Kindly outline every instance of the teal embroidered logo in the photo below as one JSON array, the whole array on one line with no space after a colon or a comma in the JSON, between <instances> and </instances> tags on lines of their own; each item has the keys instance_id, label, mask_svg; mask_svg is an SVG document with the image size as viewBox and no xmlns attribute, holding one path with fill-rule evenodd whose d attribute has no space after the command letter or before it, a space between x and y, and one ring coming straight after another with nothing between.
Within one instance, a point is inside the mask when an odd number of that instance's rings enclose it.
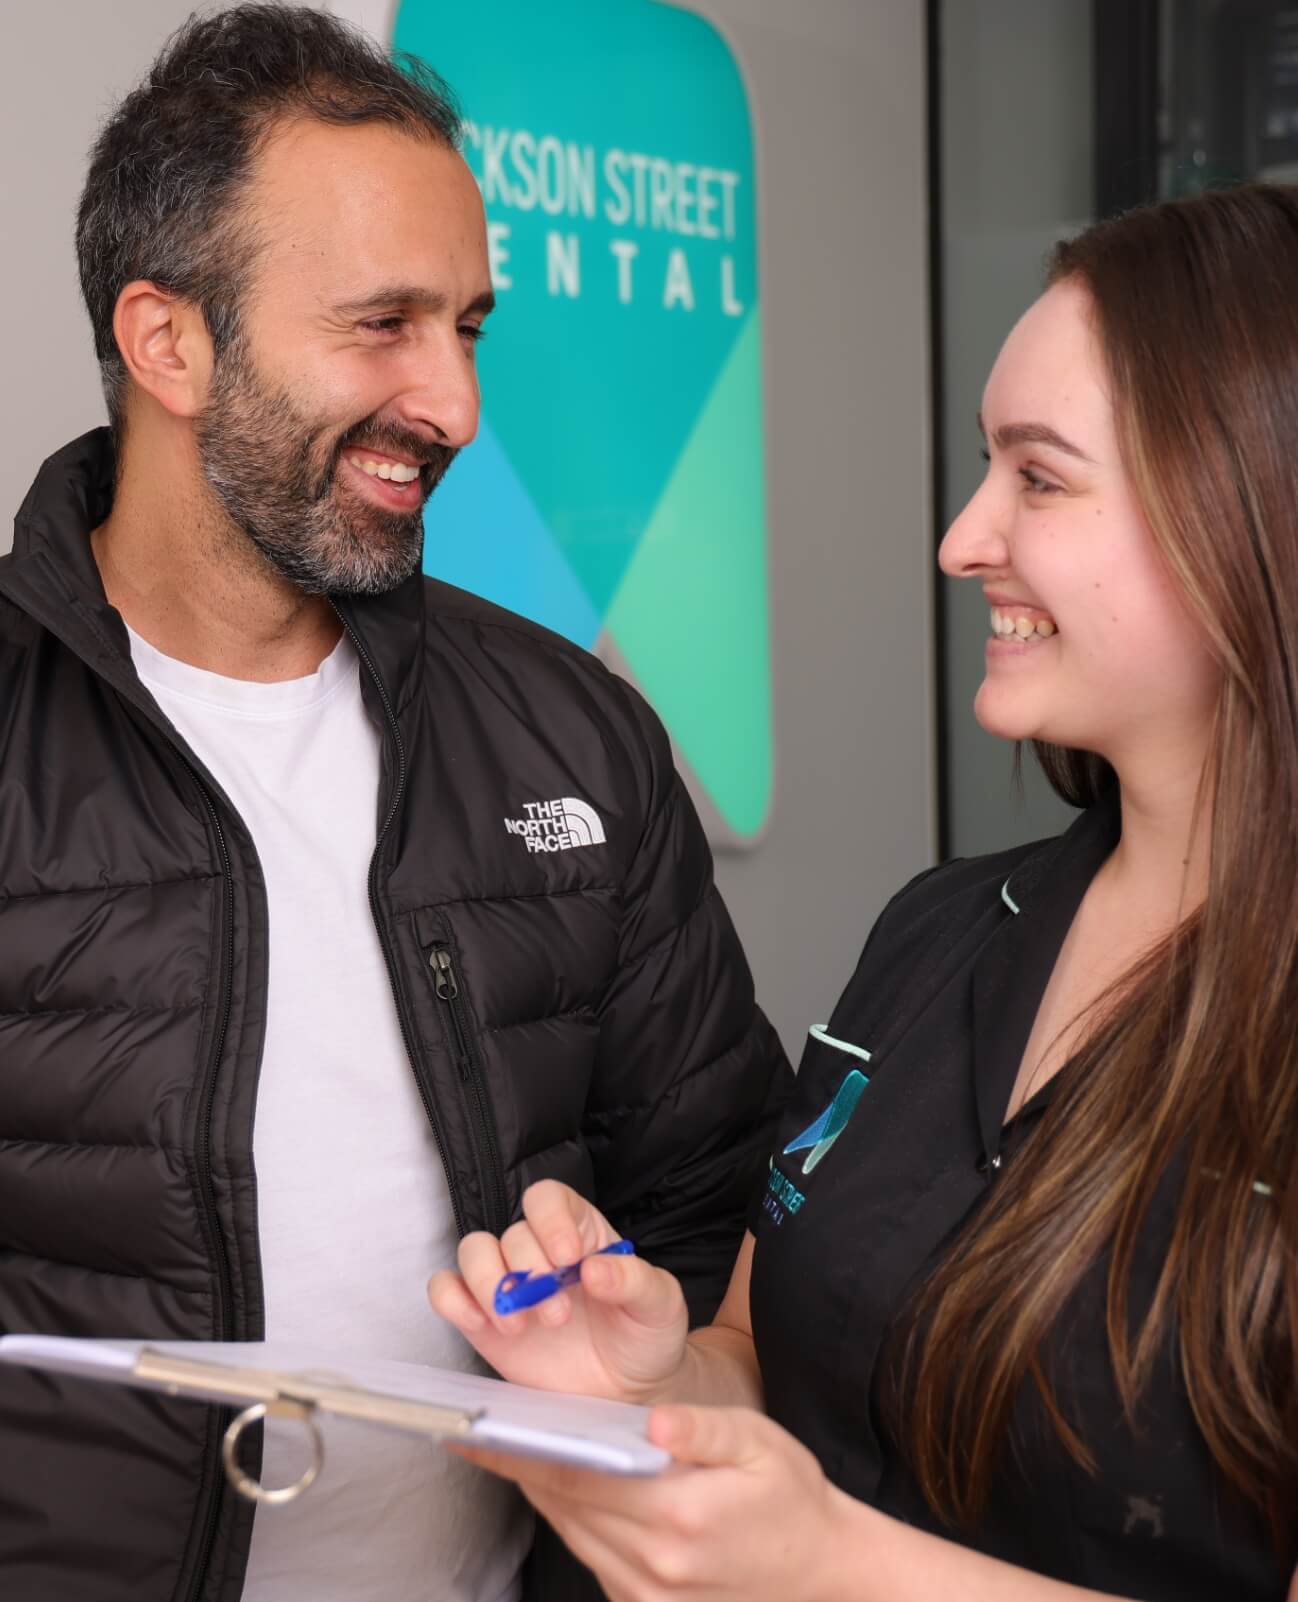
<instances>
[{"instance_id":1,"label":"teal embroidered logo","mask_svg":"<svg viewBox=\"0 0 1298 1602\"><path fill-rule=\"evenodd\" d=\"M782 1153L788 1156L807 1150L801 1171L804 1176L813 1172L843 1132L868 1082L867 1077L858 1070L851 1070L844 1079L829 1106L810 1126L788 1143ZM807 1197L786 1175L776 1168L772 1159L768 1178L767 1191L763 1199L763 1209L777 1227L803 1207Z\"/></svg>"},{"instance_id":2,"label":"teal embroidered logo","mask_svg":"<svg viewBox=\"0 0 1298 1602\"><path fill-rule=\"evenodd\" d=\"M801 1151L809 1150L800 1172L808 1176L822 1161L846 1127L868 1082L868 1078L857 1070L851 1070L844 1079L828 1108L805 1130L784 1148L784 1155L789 1156Z\"/></svg>"},{"instance_id":3,"label":"teal embroidered logo","mask_svg":"<svg viewBox=\"0 0 1298 1602\"><path fill-rule=\"evenodd\" d=\"M772 1160L768 1177L767 1190L762 1202L763 1211L770 1217L776 1227L782 1225L786 1217L798 1213L807 1198L787 1177L775 1168Z\"/></svg>"}]
</instances>

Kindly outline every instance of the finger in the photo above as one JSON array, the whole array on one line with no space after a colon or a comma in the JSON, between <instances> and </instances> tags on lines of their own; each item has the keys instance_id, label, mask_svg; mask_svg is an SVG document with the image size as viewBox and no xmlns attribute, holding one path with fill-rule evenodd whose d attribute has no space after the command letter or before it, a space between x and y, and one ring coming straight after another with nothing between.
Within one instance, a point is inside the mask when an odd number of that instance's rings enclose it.
<instances>
[{"instance_id":1,"label":"finger","mask_svg":"<svg viewBox=\"0 0 1298 1602\"><path fill-rule=\"evenodd\" d=\"M506 1229L500 1237L499 1244L501 1254L509 1271L546 1272L558 1266L547 1254L530 1223L521 1219Z\"/></svg>"},{"instance_id":2,"label":"finger","mask_svg":"<svg viewBox=\"0 0 1298 1602\"><path fill-rule=\"evenodd\" d=\"M510 1272L547 1273L558 1265L548 1255L538 1240L530 1222L520 1220L508 1228L500 1238L501 1253ZM567 1321L571 1311L571 1302L566 1292L558 1292L535 1306L535 1314L541 1323L550 1327L556 1327Z\"/></svg>"},{"instance_id":3,"label":"finger","mask_svg":"<svg viewBox=\"0 0 1298 1602\"><path fill-rule=\"evenodd\" d=\"M523 1214L543 1249L556 1266L565 1266L619 1239L618 1234L595 1207L571 1188L554 1180L542 1180L529 1187L523 1197Z\"/></svg>"},{"instance_id":4,"label":"finger","mask_svg":"<svg viewBox=\"0 0 1298 1602\"><path fill-rule=\"evenodd\" d=\"M680 1321L685 1315L684 1296L678 1281L670 1274L635 1256L618 1257L596 1256L583 1261L581 1273L582 1289L593 1299L609 1306L619 1306L637 1322L651 1329L664 1329Z\"/></svg>"},{"instance_id":5,"label":"finger","mask_svg":"<svg viewBox=\"0 0 1298 1602\"><path fill-rule=\"evenodd\" d=\"M441 1270L430 1279L427 1289L430 1304L436 1313L464 1333L477 1333L489 1327L488 1319L459 1274L452 1270Z\"/></svg>"},{"instance_id":6,"label":"finger","mask_svg":"<svg viewBox=\"0 0 1298 1602\"><path fill-rule=\"evenodd\" d=\"M653 1408L647 1432L651 1441L669 1451L677 1462L710 1466L745 1466L768 1454L772 1448L770 1421L751 1409L668 1405Z\"/></svg>"},{"instance_id":7,"label":"finger","mask_svg":"<svg viewBox=\"0 0 1298 1602\"><path fill-rule=\"evenodd\" d=\"M458 1255L460 1273L469 1293L496 1330L512 1335L526 1326L527 1316L525 1312L499 1316L495 1311L494 1298L496 1289L504 1275L509 1271L498 1239L487 1232L474 1232L464 1237L460 1244Z\"/></svg>"},{"instance_id":8,"label":"finger","mask_svg":"<svg viewBox=\"0 0 1298 1602\"><path fill-rule=\"evenodd\" d=\"M458 1275L448 1270L435 1275L428 1285L429 1299L435 1313L447 1319L491 1366L503 1372L514 1360L513 1346L526 1313L511 1315L503 1319L486 1314ZM544 1317L545 1306L535 1310L545 1324L553 1323L554 1319Z\"/></svg>"}]
</instances>

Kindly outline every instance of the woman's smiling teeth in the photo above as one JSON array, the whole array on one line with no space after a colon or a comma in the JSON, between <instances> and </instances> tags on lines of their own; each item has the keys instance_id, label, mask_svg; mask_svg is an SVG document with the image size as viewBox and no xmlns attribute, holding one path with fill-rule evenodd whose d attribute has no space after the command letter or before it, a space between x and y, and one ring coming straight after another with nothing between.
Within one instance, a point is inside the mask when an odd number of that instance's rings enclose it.
<instances>
[{"instance_id":1,"label":"woman's smiling teeth","mask_svg":"<svg viewBox=\"0 0 1298 1602\"><path fill-rule=\"evenodd\" d=\"M997 636L1004 639L1015 637L1025 641L1034 637L1048 638L1056 632L1056 624L1048 617L1033 618L1007 610L992 608L990 614L992 631Z\"/></svg>"},{"instance_id":2,"label":"woman's smiling teeth","mask_svg":"<svg viewBox=\"0 0 1298 1602\"><path fill-rule=\"evenodd\" d=\"M347 457L349 462L369 475L401 484L413 482L419 475L420 470L417 466L385 461L381 462L354 454Z\"/></svg>"}]
</instances>

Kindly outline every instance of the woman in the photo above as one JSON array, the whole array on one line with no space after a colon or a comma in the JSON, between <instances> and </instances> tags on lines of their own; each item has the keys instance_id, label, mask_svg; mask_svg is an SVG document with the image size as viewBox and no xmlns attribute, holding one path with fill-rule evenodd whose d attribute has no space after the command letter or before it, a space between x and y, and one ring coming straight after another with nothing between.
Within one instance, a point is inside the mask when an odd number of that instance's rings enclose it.
<instances>
[{"instance_id":1,"label":"woman","mask_svg":"<svg viewBox=\"0 0 1298 1602\"><path fill-rule=\"evenodd\" d=\"M941 546L942 569L984 587L992 630L974 711L989 732L1034 743L1059 793L1086 810L1059 841L932 869L886 908L828 1027L814 1030L764 1192L716 1323L686 1339L679 1288L638 1259L598 1259L583 1268L584 1293L502 1321L485 1310L503 1271L569 1261L613 1238L602 1218L572 1193L538 1186L506 1236L466 1239L459 1274L438 1276L431 1299L503 1374L522 1382L680 1405L659 1408L650 1428L686 1469L635 1484L482 1458L518 1481L616 1598L859 1599L1132 1597L1277 1602L1298 1592L1298 610L1298 190L1256 185L1133 212L1056 249L1047 290L1006 339L982 399L988 473Z\"/></svg>"}]
</instances>

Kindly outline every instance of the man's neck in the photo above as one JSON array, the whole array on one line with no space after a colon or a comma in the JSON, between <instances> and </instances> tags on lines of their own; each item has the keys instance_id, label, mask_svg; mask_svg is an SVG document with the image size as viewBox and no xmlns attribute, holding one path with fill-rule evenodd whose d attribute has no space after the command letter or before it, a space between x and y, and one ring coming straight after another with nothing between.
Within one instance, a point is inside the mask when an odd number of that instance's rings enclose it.
<instances>
[{"instance_id":1,"label":"man's neck","mask_svg":"<svg viewBox=\"0 0 1298 1602\"><path fill-rule=\"evenodd\" d=\"M310 675L334 648L341 634L341 622L326 599L303 593L275 572L251 543L228 520L210 495L180 489L186 474L167 470L163 448L160 472L150 475L125 462L110 516L90 537L107 598L134 631L164 654L226 677L271 683Z\"/></svg>"}]
</instances>

